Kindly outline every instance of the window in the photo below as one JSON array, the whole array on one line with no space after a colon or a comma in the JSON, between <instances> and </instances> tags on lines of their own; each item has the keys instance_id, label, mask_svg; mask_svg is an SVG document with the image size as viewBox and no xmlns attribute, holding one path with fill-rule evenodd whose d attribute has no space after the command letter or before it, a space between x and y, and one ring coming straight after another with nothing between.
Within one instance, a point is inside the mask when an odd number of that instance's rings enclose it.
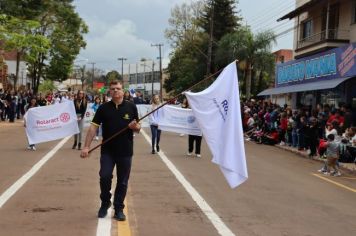
<instances>
[{"instance_id":1,"label":"window","mask_svg":"<svg viewBox=\"0 0 356 236\"><path fill-rule=\"evenodd\" d=\"M280 62L283 63L284 63L285 59L286 58L282 55L281 57L280 55Z\"/></svg>"},{"instance_id":2,"label":"window","mask_svg":"<svg viewBox=\"0 0 356 236\"><path fill-rule=\"evenodd\" d=\"M303 33L302 35L303 39L310 37L312 34L312 20L307 20L309 21L305 21L303 24Z\"/></svg>"}]
</instances>

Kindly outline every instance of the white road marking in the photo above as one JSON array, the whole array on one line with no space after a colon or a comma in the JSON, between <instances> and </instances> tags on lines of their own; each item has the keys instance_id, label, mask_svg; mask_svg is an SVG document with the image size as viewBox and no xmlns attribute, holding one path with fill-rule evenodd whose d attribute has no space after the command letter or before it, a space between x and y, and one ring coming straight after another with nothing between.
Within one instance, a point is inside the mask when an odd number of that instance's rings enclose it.
<instances>
[{"instance_id":1,"label":"white road marking","mask_svg":"<svg viewBox=\"0 0 356 236\"><path fill-rule=\"evenodd\" d=\"M24 175L19 179L9 188L0 196L0 208L21 188L32 176L36 174L45 163L52 158L57 151L71 138L67 137L63 139L49 152L38 162Z\"/></svg>"},{"instance_id":2,"label":"white road marking","mask_svg":"<svg viewBox=\"0 0 356 236\"><path fill-rule=\"evenodd\" d=\"M111 229L112 217L111 219L112 211L112 207L110 207L107 212L107 214L105 218L98 218L98 222L96 235L99 236L110 236L111 234Z\"/></svg>"},{"instance_id":3,"label":"white road marking","mask_svg":"<svg viewBox=\"0 0 356 236\"><path fill-rule=\"evenodd\" d=\"M167 166L171 172L175 175L176 178L182 185L190 195L214 226L220 235L228 236L232 236L235 235L225 224L221 219L213 210L208 204L205 200L185 178L169 159L165 155L162 150L158 153L158 154L162 160ZM141 133L145 138L148 143L151 144L151 138L146 134L144 130L141 130Z\"/></svg>"}]
</instances>

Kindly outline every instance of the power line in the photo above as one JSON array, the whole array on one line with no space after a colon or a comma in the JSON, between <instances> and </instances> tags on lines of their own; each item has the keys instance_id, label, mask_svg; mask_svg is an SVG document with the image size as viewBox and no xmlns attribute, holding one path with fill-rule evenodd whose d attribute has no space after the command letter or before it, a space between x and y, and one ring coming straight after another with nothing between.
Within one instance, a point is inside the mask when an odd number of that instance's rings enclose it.
<instances>
[{"instance_id":1,"label":"power line","mask_svg":"<svg viewBox=\"0 0 356 236\"><path fill-rule=\"evenodd\" d=\"M274 21L277 21L280 15L285 14L286 11L288 11L292 10L292 6L288 6L288 7L281 9L276 13L266 15L258 21L254 23L251 23L251 25L254 29L254 27L258 27L260 28L267 24L269 24Z\"/></svg>"},{"instance_id":2,"label":"power line","mask_svg":"<svg viewBox=\"0 0 356 236\"><path fill-rule=\"evenodd\" d=\"M280 2L276 2L273 4L268 7L270 8L264 8L262 11L256 12L256 17L252 18L251 17L251 21L255 21L259 19L261 15L265 15L265 13L270 13L271 11L271 9L276 9L276 6L278 9L278 6L289 5L290 3L288 1L282 0ZM293 1L295 0L291 0Z\"/></svg>"},{"instance_id":3,"label":"power line","mask_svg":"<svg viewBox=\"0 0 356 236\"><path fill-rule=\"evenodd\" d=\"M280 5L279 7L275 8L269 8L267 12L268 13L262 14L259 16L250 21L250 24L253 25L257 25L261 23L266 21L266 19L271 19L273 16L278 15L293 7L294 7L294 3L292 4Z\"/></svg>"},{"instance_id":4,"label":"power line","mask_svg":"<svg viewBox=\"0 0 356 236\"><path fill-rule=\"evenodd\" d=\"M280 24L276 25L272 27L268 28L268 26L267 26L260 28L254 30L257 32L258 32L262 30L263 31L267 29L270 30L274 31L279 30L287 26L288 27L289 27L294 23L290 21L285 21L287 22L284 22Z\"/></svg>"}]
</instances>

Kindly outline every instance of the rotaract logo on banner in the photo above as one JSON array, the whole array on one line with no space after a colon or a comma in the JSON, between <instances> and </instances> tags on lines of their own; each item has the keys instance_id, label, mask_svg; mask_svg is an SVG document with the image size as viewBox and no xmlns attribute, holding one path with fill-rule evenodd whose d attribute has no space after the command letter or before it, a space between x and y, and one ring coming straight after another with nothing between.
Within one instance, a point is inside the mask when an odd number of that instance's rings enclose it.
<instances>
[{"instance_id":1,"label":"rotaract logo on banner","mask_svg":"<svg viewBox=\"0 0 356 236\"><path fill-rule=\"evenodd\" d=\"M195 119L195 117L193 116L188 116L187 118L187 122L191 124L194 123Z\"/></svg>"},{"instance_id":2,"label":"rotaract logo on banner","mask_svg":"<svg viewBox=\"0 0 356 236\"><path fill-rule=\"evenodd\" d=\"M68 113L63 113L60 115L60 119L63 123L67 123L70 119L70 114Z\"/></svg>"}]
</instances>

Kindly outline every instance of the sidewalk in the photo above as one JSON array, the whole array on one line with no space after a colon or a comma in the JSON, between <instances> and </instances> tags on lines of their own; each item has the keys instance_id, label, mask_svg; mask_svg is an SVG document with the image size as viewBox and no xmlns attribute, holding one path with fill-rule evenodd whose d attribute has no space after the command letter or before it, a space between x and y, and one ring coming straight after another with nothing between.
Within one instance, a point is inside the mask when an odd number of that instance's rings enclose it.
<instances>
[{"instance_id":1,"label":"sidewalk","mask_svg":"<svg viewBox=\"0 0 356 236\"><path fill-rule=\"evenodd\" d=\"M311 159L309 156L308 155L307 151L300 151L296 148L288 147L290 146L280 145L278 144L274 146L276 147L290 152L292 152L302 157L309 159ZM356 173L356 164L352 163L340 163L340 167L343 169L351 171L352 173ZM320 158L317 156L316 156L312 158L312 159L318 161L323 162L326 160L321 158Z\"/></svg>"}]
</instances>

